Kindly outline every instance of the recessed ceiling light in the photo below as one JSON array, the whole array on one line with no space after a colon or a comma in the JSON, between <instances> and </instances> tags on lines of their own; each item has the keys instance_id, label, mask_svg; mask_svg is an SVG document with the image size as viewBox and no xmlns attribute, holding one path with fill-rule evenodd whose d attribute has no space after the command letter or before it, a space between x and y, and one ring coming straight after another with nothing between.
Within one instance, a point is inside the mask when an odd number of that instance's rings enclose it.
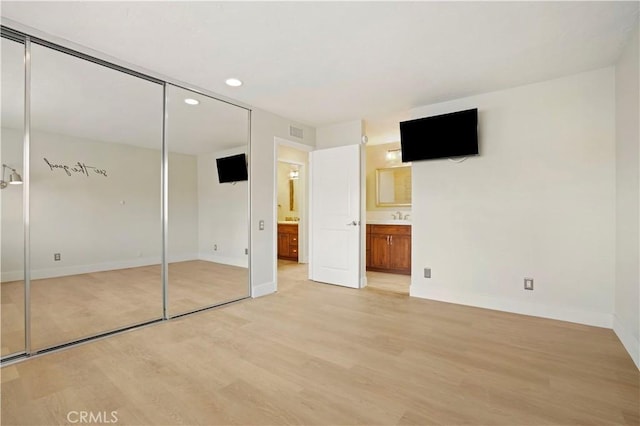
<instances>
[{"instance_id":1,"label":"recessed ceiling light","mask_svg":"<svg viewBox=\"0 0 640 426\"><path fill-rule=\"evenodd\" d=\"M235 78L230 78L225 81L225 82L228 86L235 87L241 86L244 83L240 80Z\"/></svg>"},{"instance_id":2,"label":"recessed ceiling light","mask_svg":"<svg viewBox=\"0 0 640 426\"><path fill-rule=\"evenodd\" d=\"M183 101L187 104L190 105L198 105L199 103L199 101L195 99L191 98L187 98Z\"/></svg>"}]
</instances>

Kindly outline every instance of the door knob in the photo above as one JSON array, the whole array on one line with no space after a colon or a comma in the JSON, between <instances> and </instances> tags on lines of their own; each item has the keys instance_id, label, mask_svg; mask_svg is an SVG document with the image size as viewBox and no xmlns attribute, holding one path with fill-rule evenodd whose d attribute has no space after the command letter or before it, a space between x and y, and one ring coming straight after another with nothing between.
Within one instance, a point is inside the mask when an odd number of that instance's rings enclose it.
<instances>
[{"instance_id":1,"label":"door knob","mask_svg":"<svg viewBox=\"0 0 640 426\"><path fill-rule=\"evenodd\" d=\"M359 221L355 221L355 220L346 224L348 225L346 226L357 226L359 225Z\"/></svg>"}]
</instances>

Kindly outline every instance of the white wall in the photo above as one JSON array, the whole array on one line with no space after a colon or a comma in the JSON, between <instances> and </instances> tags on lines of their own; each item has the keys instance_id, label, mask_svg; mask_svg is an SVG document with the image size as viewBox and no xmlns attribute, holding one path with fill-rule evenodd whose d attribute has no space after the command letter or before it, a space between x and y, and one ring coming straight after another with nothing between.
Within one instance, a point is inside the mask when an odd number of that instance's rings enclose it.
<instances>
[{"instance_id":1,"label":"white wall","mask_svg":"<svg viewBox=\"0 0 640 426\"><path fill-rule=\"evenodd\" d=\"M345 122L316 128L316 149L323 149L341 146L357 144L361 143L362 137L364 134L364 122L360 120Z\"/></svg>"},{"instance_id":2,"label":"white wall","mask_svg":"<svg viewBox=\"0 0 640 426\"><path fill-rule=\"evenodd\" d=\"M614 69L607 68L559 79L418 108L411 111L414 118L477 107L479 112L480 155L459 163L447 159L413 162L413 239L411 295L415 296L607 327L612 326L615 238ZM535 278L535 291L523 291L523 277ZM423 278L423 267L432 267L432 279Z\"/></svg>"},{"instance_id":3,"label":"white wall","mask_svg":"<svg viewBox=\"0 0 640 426\"><path fill-rule=\"evenodd\" d=\"M635 30L616 66L616 223L616 273L614 323L614 329L636 364L640 369L640 237L640 134L638 122L640 118L639 101L640 92L639 81L639 34L637 25Z\"/></svg>"},{"instance_id":4,"label":"white wall","mask_svg":"<svg viewBox=\"0 0 640 426\"><path fill-rule=\"evenodd\" d=\"M132 146L94 141L33 131L31 145L31 202L30 225L32 279L45 278L160 263L161 245L160 206L160 151ZM170 253L180 259L197 254L197 241L190 223L197 214L196 172L195 157L171 153L170 161L175 184L181 193L170 198L171 224ZM12 247L22 247L22 216L2 214L3 248L2 281L22 279L22 251L18 255ZM44 158L53 164L74 166L78 162L105 170L108 176L101 176L90 170L88 176L72 172L70 177L63 169L49 167ZM3 129L2 137L13 139L21 146L22 135L17 131ZM53 253L61 253L61 261L54 261ZM11 229L10 236L3 232Z\"/></svg>"},{"instance_id":5,"label":"white wall","mask_svg":"<svg viewBox=\"0 0 640 426\"><path fill-rule=\"evenodd\" d=\"M251 196L251 212L252 216L251 231L251 267L252 297L256 297L276 291L276 272L274 259L277 254L276 249L275 233L276 217L274 213L275 196L276 192L274 187L275 165L274 137L290 140L295 140L289 134L289 125L304 129L304 139L294 141L314 147L316 134L314 128L296 123L284 118L262 110L254 109L251 115L251 183L252 187ZM264 230L259 230L259 223L262 219L264 223Z\"/></svg>"},{"instance_id":6,"label":"white wall","mask_svg":"<svg viewBox=\"0 0 640 426\"><path fill-rule=\"evenodd\" d=\"M175 262L198 259L198 224L199 208L198 199L199 195L198 188L198 158L194 155L174 153L169 153L169 192L168 203L169 207L168 216L168 262Z\"/></svg>"},{"instance_id":7,"label":"white wall","mask_svg":"<svg viewBox=\"0 0 640 426\"><path fill-rule=\"evenodd\" d=\"M219 183L217 171L216 159L246 152L246 146L233 149L199 155L197 164L198 176L198 191L199 205L198 236L199 258L204 260L244 267L248 267L248 256L244 251L249 247L248 216L248 180L234 183Z\"/></svg>"},{"instance_id":8,"label":"white wall","mask_svg":"<svg viewBox=\"0 0 640 426\"><path fill-rule=\"evenodd\" d=\"M31 141L30 196L30 229L32 278L77 274L90 271L115 269L132 265L160 263L161 243L160 232L160 151L115 144L109 144L58 135L34 133ZM88 177L77 174L69 176L61 169L51 170L42 158L47 158L51 163L72 165L79 161L107 171L107 178L91 173ZM62 261L54 262L53 253L61 253Z\"/></svg>"}]
</instances>

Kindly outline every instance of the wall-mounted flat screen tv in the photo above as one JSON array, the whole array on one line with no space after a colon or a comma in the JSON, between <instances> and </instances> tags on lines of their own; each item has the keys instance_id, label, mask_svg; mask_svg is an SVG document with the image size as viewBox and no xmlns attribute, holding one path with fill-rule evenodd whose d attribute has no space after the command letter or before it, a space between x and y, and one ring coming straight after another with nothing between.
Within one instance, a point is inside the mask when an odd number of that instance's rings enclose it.
<instances>
[{"instance_id":1,"label":"wall-mounted flat screen tv","mask_svg":"<svg viewBox=\"0 0 640 426\"><path fill-rule=\"evenodd\" d=\"M462 111L412 120L400 123L402 161L406 162L442 158L476 155L479 153L477 132L478 116L478 109L471 109Z\"/></svg>"},{"instance_id":2,"label":"wall-mounted flat screen tv","mask_svg":"<svg viewBox=\"0 0 640 426\"><path fill-rule=\"evenodd\" d=\"M219 183L223 183L243 181L248 181L248 173L247 168L246 155L243 153L241 154L216 159Z\"/></svg>"}]
</instances>

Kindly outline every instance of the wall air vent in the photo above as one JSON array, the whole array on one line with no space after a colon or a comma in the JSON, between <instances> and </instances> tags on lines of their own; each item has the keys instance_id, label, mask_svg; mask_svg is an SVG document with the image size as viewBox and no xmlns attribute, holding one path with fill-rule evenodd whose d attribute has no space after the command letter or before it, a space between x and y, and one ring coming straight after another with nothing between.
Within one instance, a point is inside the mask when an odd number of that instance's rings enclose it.
<instances>
[{"instance_id":1,"label":"wall air vent","mask_svg":"<svg viewBox=\"0 0 640 426\"><path fill-rule=\"evenodd\" d=\"M290 126L290 135L297 138L303 139L303 129L295 127L291 125Z\"/></svg>"}]
</instances>

